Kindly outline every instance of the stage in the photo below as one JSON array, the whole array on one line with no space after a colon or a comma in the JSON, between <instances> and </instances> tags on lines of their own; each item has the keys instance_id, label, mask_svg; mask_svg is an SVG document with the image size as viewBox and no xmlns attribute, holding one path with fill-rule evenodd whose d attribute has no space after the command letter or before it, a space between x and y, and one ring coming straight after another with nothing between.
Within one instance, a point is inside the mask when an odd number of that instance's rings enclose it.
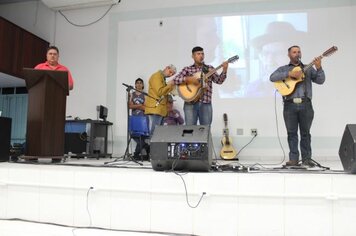
<instances>
[{"instance_id":1,"label":"stage","mask_svg":"<svg viewBox=\"0 0 356 236\"><path fill-rule=\"evenodd\" d=\"M108 229L121 230L119 235L132 235L128 233L152 232L167 235L177 234L192 235L310 235L354 235L354 220L356 216L356 175L343 174L341 161L328 161L326 157L320 164L331 167L331 171L318 168L295 170L275 169L278 165L263 165L277 161L257 161L264 166L257 165L251 166L246 162L240 161L248 169L239 169L237 162L217 161L222 168L217 171L204 173L159 172L152 170L150 162L143 162L142 166L136 163L120 160L114 163L104 164L115 159L82 159L70 158L63 163L53 164L48 160L41 160L37 163L20 162L16 163L0 163L0 219L20 219L38 222L46 222L75 227L95 227ZM9 228L13 221L0 221L0 230ZM226 168L226 163L237 167L231 169Z\"/></svg>"}]
</instances>

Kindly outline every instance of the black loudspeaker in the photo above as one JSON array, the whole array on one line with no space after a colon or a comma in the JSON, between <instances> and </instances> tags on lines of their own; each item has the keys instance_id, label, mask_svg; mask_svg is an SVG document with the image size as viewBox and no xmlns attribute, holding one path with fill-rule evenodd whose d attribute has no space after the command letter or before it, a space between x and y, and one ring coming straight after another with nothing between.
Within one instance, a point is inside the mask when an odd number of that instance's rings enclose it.
<instances>
[{"instance_id":1,"label":"black loudspeaker","mask_svg":"<svg viewBox=\"0 0 356 236\"><path fill-rule=\"evenodd\" d=\"M356 174L356 160L355 162L356 156L356 124L347 124L344 131L339 150L339 156L343 166L344 170L353 174Z\"/></svg>"},{"instance_id":2,"label":"black loudspeaker","mask_svg":"<svg viewBox=\"0 0 356 236\"><path fill-rule=\"evenodd\" d=\"M84 131L84 133L65 133L64 152L64 153L68 154L70 152L74 154L79 154L86 153L87 151L87 135Z\"/></svg>"},{"instance_id":3,"label":"black loudspeaker","mask_svg":"<svg viewBox=\"0 0 356 236\"><path fill-rule=\"evenodd\" d=\"M193 126L174 125L170 126L156 126L150 142L150 156L153 169L157 171L170 170L201 171L208 171L211 169L212 159L212 140L209 126Z\"/></svg>"},{"instance_id":4,"label":"black loudspeaker","mask_svg":"<svg viewBox=\"0 0 356 236\"><path fill-rule=\"evenodd\" d=\"M10 151L10 147L11 143L10 144L11 134L11 118L0 117L0 161L4 162L9 160Z\"/></svg>"}]
</instances>

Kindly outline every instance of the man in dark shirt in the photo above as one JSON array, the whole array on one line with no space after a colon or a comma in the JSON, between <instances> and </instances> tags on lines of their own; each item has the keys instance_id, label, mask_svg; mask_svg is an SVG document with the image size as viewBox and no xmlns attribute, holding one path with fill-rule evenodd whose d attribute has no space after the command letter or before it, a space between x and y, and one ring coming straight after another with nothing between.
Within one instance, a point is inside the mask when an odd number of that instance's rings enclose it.
<instances>
[{"instance_id":1,"label":"man in dark shirt","mask_svg":"<svg viewBox=\"0 0 356 236\"><path fill-rule=\"evenodd\" d=\"M312 104L312 82L319 84L323 84L325 80L325 74L321 66L321 57L315 58L313 62L316 69L311 67L306 70L292 70L296 67L299 67L303 69L304 65L300 60L301 56L301 52L300 47L295 45L290 47L288 50L288 56L291 62L287 65L279 67L276 71L271 74L270 79L272 82L283 81L288 77L295 81L302 78L301 82L296 83L295 90L290 94L283 97L284 105L284 109L283 113L288 137L288 143L290 151L289 154L289 159L286 163L287 166L293 166L298 165L299 161L298 138L298 125L300 132L300 147L302 160L303 164L308 166L313 167L314 163L311 159L312 155L310 130L314 116L314 112Z\"/></svg>"}]
</instances>

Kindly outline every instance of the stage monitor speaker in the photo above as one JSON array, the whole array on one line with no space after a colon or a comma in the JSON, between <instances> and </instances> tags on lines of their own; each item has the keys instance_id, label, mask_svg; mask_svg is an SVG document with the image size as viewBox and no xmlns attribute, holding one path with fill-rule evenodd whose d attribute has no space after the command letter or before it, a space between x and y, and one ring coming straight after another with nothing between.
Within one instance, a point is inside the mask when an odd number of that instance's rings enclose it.
<instances>
[{"instance_id":1,"label":"stage monitor speaker","mask_svg":"<svg viewBox=\"0 0 356 236\"><path fill-rule=\"evenodd\" d=\"M356 174L356 124L347 124L344 131L339 150L339 156L343 166L344 170L353 174Z\"/></svg>"},{"instance_id":2,"label":"stage monitor speaker","mask_svg":"<svg viewBox=\"0 0 356 236\"><path fill-rule=\"evenodd\" d=\"M11 118L1 117L0 118L0 161L3 162L7 161L9 160L11 140Z\"/></svg>"},{"instance_id":3,"label":"stage monitor speaker","mask_svg":"<svg viewBox=\"0 0 356 236\"><path fill-rule=\"evenodd\" d=\"M208 171L211 169L212 159L212 142L210 130L210 126L193 126L174 125L170 126L156 126L150 142L150 153L152 168L157 171L170 170L199 171Z\"/></svg>"}]
</instances>

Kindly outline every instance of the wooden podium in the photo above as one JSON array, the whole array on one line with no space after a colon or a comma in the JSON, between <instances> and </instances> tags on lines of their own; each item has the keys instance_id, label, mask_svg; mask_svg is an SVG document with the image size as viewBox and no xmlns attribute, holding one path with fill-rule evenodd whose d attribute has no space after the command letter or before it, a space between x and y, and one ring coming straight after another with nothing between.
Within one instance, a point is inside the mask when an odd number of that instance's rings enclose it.
<instances>
[{"instance_id":1,"label":"wooden podium","mask_svg":"<svg viewBox=\"0 0 356 236\"><path fill-rule=\"evenodd\" d=\"M31 159L34 158L52 158L59 159L63 158L64 152L64 134L66 107L66 96L69 95L68 84L68 73L64 71L42 70L24 68L23 73L28 93L28 111L27 124L26 145L25 158Z\"/></svg>"}]
</instances>

